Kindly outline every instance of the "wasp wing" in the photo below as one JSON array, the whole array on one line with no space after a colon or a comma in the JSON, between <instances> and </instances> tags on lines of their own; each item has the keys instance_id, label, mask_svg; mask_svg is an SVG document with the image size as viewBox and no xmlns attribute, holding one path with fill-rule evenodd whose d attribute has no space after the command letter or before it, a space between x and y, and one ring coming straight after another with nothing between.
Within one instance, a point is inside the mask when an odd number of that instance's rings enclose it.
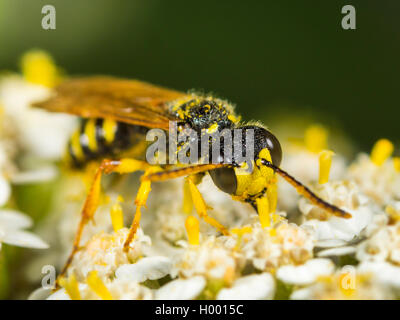
<instances>
[{"instance_id":1,"label":"wasp wing","mask_svg":"<svg viewBox=\"0 0 400 320\"><path fill-rule=\"evenodd\" d=\"M54 112L60 112L72 114L87 118L106 118L134 125L144 126L150 128L158 128L168 130L169 126L169 121L178 119L170 113L168 103L175 100L187 96L184 93L163 88L143 82L135 80L118 79L118 78L98 76L98 77L79 78L66 81L56 88L54 95L47 100L33 104L34 106Z\"/></svg>"}]
</instances>

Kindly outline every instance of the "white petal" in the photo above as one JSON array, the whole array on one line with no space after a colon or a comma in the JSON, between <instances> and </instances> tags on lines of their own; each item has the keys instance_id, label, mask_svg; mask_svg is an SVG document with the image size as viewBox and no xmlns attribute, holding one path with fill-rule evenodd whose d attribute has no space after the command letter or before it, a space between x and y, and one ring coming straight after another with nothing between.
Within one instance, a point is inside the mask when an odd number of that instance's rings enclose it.
<instances>
[{"instance_id":1,"label":"white petal","mask_svg":"<svg viewBox=\"0 0 400 320\"><path fill-rule=\"evenodd\" d=\"M11 180L13 184L24 184L33 183L44 182L49 181L53 179L57 176L57 169L53 166L46 166L37 169L23 172L16 173L16 174L12 176Z\"/></svg>"},{"instance_id":2,"label":"white petal","mask_svg":"<svg viewBox=\"0 0 400 320\"><path fill-rule=\"evenodd\" d=\"M305 288L294 291L292 294L291 293L290 299L295 300L304 300L311 299L312 293L312 288Z\"/></svg>"},{"instance_id":3,"label":"white petal","mask_svg":"<svg viewBox=\"0 0 400 320\"><path fill-rule=\"evenodd\" d=\"M52 294L48 297L47 296L47 300L71 300L65 289L61 289Z\"/></svg>"},{"instance_id":4,"label":"white petal","mask_svg":"<svg viewBox=\"0 0 400 320\"><path fill-rule=\"evenodd\" d=\"M3 209L1 210L0 211L0 225L3 229L7 230L8 229L22 229L31 227L33 223L32 219L28 216L17 211L15 210Z\"/></svg>"},{"instance_id":5,"label":"white petal","mask_svg":"<svg viewBox=\"0 0 400 320\"><path fill-rule=\"evenodd\" d=\"M217 300L251 300L272 299L274 295L275 291L275 283L273 277L268 273L262 273L264 274L252 275L243 277L235 281L231 288L225 288L220 291L217 296Z\"/></svg>"},{"instance_id":6,"label":"white petal","mask_svg":"<svg viewBox=\"0 0 400 320\"><path fill-rule=\"evenodd\" d=\"M4 107L5 113L14 120L18 131L18 137L23 148L29 152L42 158L53 159L59 159L62 155L69 136L75 126L76 121L75 117L64 114L57 113L51 113L35 108L31 108L31 102L36 101L43 100L51 94L51 90L42 86L29 84L21 78L10 78L1 85L0 93Z\"/></svg>"},{"instance_id":7,"label":"white petal","mask_svg":"<svg viewBox=\"0 0 400 320\"><path fill-rule=\"evenodd\" d=\"M146 279L153 280L159 279L167 275L170 271L172 266L172 262L169 258L161 256L157 256L153 257L147 257L140 259L137 263L133 264L128 264L122 265L116 270L115 274L118 279L129 280L139 282L139 283L148 280Z\"/></svg>"},{"instance_id":8,"label":"white petal","mask_svg":"<svg viewBox=\"0 0 400 320\"><path fill-rule=\"evenodd\" d=\"M180 279L172 281L162 287L156 291L156 300L190 300L196 298L201 292L204 288L206 284L205 279L201 276L197 276L192 278L184 280L185 279Z\"/></svg>"},{"instance_id":9,"label":"white petal","mask_svg":"<svg viewBox=\"0 0 400 320\"><path fill-rule=\"evenodd\" d=\"M41 249L46 249L49 247L47 243L42 240L37 236L32 233L25 231L14 230L10 230L10 232L6 232L2 240L5 243L12 245L23 247Z\"/></svg>"},{"instance_id":10,"label":"white petal","mask_svg":"<svg viewBox=\"0 0 400 320\"><path fill-rule=\"evenodd\" d=\"M400 261L400 248L395 248L397 249L393 249L391 252L390 258L393 262L398 264Z\"/></svg>"},{"instance_id":11,"label":"white petal","mask_svg":"<svg viewBox=\"0 0 400 320\"><path fill-rule=\"evenodd\" d=\"M313 259L308 261L304 265L298 266L293 266L289 265L280 267L277 271L277 278L286 283L299 285L303 285L310 284L315 281L318 276L331 274L334 270L334 265L331 260L327 259Z\"/></svg>"},{"instance_id":12,"label":"white petal","mask_svg":"<svg viewBox=\"0 0 400 320\"><path fill-rule=\"evenodd\" d=\"M47 296L47 300L71 300L70 296L69 296L64 288L62 288L51 294L48 298ZM84 291L87 290L88 286L85 284L79 283L78 288L82 297L82 292L86 292Z\"/></svg>"},{"instance_id":13,"label":"white petal","mask_svg":"<svg viewBox=\"0 0 400 320\"><path fill-rule=\"evenodd\" d=\"M75 119L71 116L63 114L53 114L40 110L31 108L24 113L25 116L23 124L19 128L22 146L33 154L41 158L53 160L60 159L64 152L69 137L76 124Z\"/></svg>"},{"instance_id":14,"label":"white petal","mask_svg":"<svg viewBox=\"0 0 400 320\"><path fill-rule=\"evenodd\" d=\"M7 203L8 200L11 194L11 188L8 181L1 175L0 176L0 206L2 206Z\"/></svg>"},{"instance_id":15,"label":"white petal","mask_svg":"<svg viewBox=\"0 0 400 320\"><path fill-rule=\"evenodd\" d=\"M372 221L373 213L369 207L361 207L356 210L346 210L353 215L350 219L345 219L334 216L325 221L321 221L316 219L309 220L302 224L302 227L312 230L318 241L327 241L336 240L348 242L359 236L362 230L366 228L368 224Z\"/></svg>"},{"instance_id":16,"label":"white petal","mask_svg":"<svg viewBox=\"0 0 400 320\"><path fill-rule=\"evenodd\" d=\"M359 273L372 273L379 281L385 285L391 286L397 289L400 289L400 267L391 264L386 262L363 262L358 266L357 271Z\"/></svg>"},{"instance_id":17,"label":"white petal","mask_svg":"<svg viewBox=\"0 0 400 320\"><path fill-rule=\"evenodd\" d=\"M328 240L321 240L316 242L315 247L322 248L327 248L338 247L346 245L347 243L346 241L337 239L330 239Z\"/></svg>"},{"instance_id":18,"label":"white petal","mask_svg":"<svg viewBox=\"0 0 400 320\"><path fill-rule=\"evenodd\" d=\"M29 295L28 300L43 300L47 299L51 295L52 291L51 289L45 289L41 287L42 288L39 288L34 291Z\"/></svg>"},{"instance_id":19,"label":"white petal","mask_svg":"<svg viewBox=\"0 0 400 320\"><path fill-rule=\"evenodd\" d=\"M356 252L356 247L348 246L344 246L346 247L341 247L326 249L321 251L316 255L319 257L339 256L345 255L352 254Z\"/></svg>"}]
</instances>

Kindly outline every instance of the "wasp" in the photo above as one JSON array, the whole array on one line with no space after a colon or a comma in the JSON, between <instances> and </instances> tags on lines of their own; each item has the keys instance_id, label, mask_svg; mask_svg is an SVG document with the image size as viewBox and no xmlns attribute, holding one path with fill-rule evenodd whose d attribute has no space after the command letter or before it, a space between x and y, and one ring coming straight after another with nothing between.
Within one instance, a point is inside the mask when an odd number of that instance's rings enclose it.
<instances>
[{"instance_id":1,"label":"wasp","mask_svg":"<svg viewBox=\"0 0 400 320\"><path fill-rule=\"evenodd\" d=\"M124 247L127 250L139 226L141 215L141 208L145 206L150 192L152 182L184 177L195 208L201 218L225 235L229 234L229 230L207 213L207 207L197 187L204 175L209 174L217 188L231 195L234 200L250 203L259 212L264 209L265 201L259 201L265 198L269 200L269 211L274 210L276 205L276 175L281 176L301 194L313 203L335 215L344 218L351 218L350 214L320 198L304 185L280 168L282 153L280 142L272 133L260 124L250 124L242 123L229 103L211 96L175 91L139 81L98 76L67 80L58 86L51 97L44 101L38 102L34 106L53 112L61 112L76 115L83 119L79 128L71 137L68 144L69 163L73 166L79 168L91 161L101 161L95 174L81 213L81 218L70 255L60 275L65 273L79 247L82 233L86 224L92 219L99 204L102 175L112 173L127 174L137 171L144 171L135 201L136 211ZM243 164L233 159L228 163L221 160L216 163L179 164L174 166L149 164L144 158L146 148L145 137L148 130L156 128L163 130L168 134L169 124L172 120L178 122L178 132L189 128L200 134L204 130L215 131L241 129L245 131L251 129L254 133L254 146L253 170L248 174L240 174Z\"/></svg>"}]
</instances>

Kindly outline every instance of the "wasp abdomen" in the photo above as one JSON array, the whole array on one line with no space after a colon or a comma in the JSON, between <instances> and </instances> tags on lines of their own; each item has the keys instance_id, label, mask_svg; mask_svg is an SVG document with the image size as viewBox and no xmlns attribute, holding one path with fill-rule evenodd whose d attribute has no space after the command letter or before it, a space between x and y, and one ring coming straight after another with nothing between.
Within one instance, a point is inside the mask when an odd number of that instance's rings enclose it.
<instances>
[{"instance_id":1,"label":"wasp abdomen","mask_svg":"<svg viewBox=\"0 0 400 320\"><path fill-rule=\"evenodd\" d=\"M108 157L117 156L122 152L130 148L136 141L135 137L141 136L140 139L146 133L147 129L142 127L127 124L108 119L92 119L82 119L81 124L71 137L68 144L68 152L73 166L81 166L89 161Z\"/></svg>"}]
</instances>

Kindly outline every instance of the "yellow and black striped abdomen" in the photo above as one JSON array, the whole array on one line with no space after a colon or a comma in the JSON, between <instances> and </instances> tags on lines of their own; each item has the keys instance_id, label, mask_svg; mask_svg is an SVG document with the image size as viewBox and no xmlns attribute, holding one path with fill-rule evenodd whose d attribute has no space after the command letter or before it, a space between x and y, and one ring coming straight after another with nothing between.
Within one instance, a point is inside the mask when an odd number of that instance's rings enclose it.
<instances>
[{"instance_id":1,"label":"yellow and black striped abdomen","mask_svg":"<svg viewBox=\"0 0 400 320\"><path fill-rule=\"evenodd\" d=\"M132 147L137 143L141 141L145 141L145 136L148 129L143 127L131 125L108 119L82 119L80 125L70 138L68 145L68 154L71 160L72 166L80 167L91 160L101 159L107 157L118 157L118 155Z\"/></svg>"}]
</instances>

